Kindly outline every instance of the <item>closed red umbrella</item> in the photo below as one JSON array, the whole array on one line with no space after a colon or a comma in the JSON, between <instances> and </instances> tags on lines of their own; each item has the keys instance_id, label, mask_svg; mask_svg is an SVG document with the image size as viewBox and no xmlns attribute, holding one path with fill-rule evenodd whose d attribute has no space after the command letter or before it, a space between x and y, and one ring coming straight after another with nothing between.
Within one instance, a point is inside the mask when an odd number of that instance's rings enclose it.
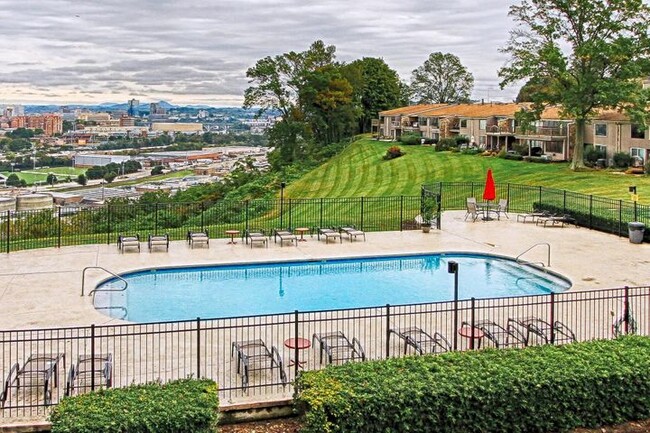
<instances>
[{"instance_id":1,"label":"closed red umbrella","mask_svg":"<svg viewBox=\"0 0 650 433\"><path fill-rule=\"evenodd\" d=\"M496 190L495 183L493 177L492 170L488 168L487 174L486 181L483 194L483 200L488 201L495 200L496 196Z\"/></svg>"}]
</instances>

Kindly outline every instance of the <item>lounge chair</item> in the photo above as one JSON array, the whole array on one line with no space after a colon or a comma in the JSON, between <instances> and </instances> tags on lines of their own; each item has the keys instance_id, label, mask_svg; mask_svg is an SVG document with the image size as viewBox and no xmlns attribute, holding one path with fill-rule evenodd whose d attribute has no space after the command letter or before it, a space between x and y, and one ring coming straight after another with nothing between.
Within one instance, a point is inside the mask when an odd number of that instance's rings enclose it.
<instances>
[{"instance_id":1,"label":"lounge chair","mask_svg":"<svg viewBox=\"0 0 650 433\"><path fill-rule=\"evenodd\" d=\"M71 365L68 375L66 386L65 395L70 396L74 394L80 394L91 389L110 388L112 385L112 354L98 354L93 357L86 355L80 355L77 360L76 364Z\"/></svg>"},{"instance_id":2,"label":"lounge chair","mask_svg":"<svg viewBox=\"0 0 650 433\"><path fill-rule=\"evenodd\" d=\"M245 230L244 235L244 239L246 244L250 243L252 248L255 243L260 243L267 247L268 247L268 238L262 229L250 229L249 230Z\"/></svg>"},{"instance_id":3,"label":"lounge chair","mask_svg":"<svg viewBox=\"0 0 650 433\"><path fill-rule=\"evenodd\" d=\"M536 226L541 224L545 227L551 227L558 226L563 227L567 224L574 224L577 228L577 223L575 219L569 215L566 214L562 215L551 215L547 217L542 217L537 219Z\"/></svg>"},{"instance_id":4,"label":"lounge chair","mask_svg":"<svg viewBox=\"0 0 650 433\"><path fill-rule=\"evenodd\" d=\"M58 386L58 379L59 361L66 358L64 354L41 354L39 355L30 355L22 366L18 362L12 365L6 377L0 398L0 407L4 407L5 403L9 399L12 387L16 389L17 392L20 387L27 388L41 388L43 391L44 404L48 405L52 403L52 388Z\"/></svg>"},{"instance_id":5,"label":"lounge chair","mask_svg":"<svg viewBox=\"0 0 650 433\"><path fill-rule=\"evenodd\" d=\"M495 348L514 347L526 346L526 340L524 335L523 335L509 323L508 324L507 328L505 328L495 322L488 320L476 321L474 326L482 331L485 338L493 344ZM468 322L463 322L463 326L471 326Z\"/></svg>"},{"instance_id":6,"label":"lounge chair","mask_svg":"<svg viewBox=\"0 0 650 433\"><path fill-rule=\"evenodd\" d=\"M317 237L319 241L322 234L323 235L326 241L326 245L328 243L330 239L336 240L338 238L341 243L342 241L342 237L340 232L332 228L320 228L319 227Z\"/></svg>"},{"instance_id":7,"label":"lounge chair","mask_svg":"<svg viewBox=\"0 0 650 433\"><path fill-rule=\"evenodd\" d=\"M514 329L515 327L521 336L525 336L525 342L527 346L540 342L544 344L550 344L570 343L576 341L575 333L560 321L555 321L553 325L537 317L526 317L524 318L509 318L509 327L511 323Z\"/></svg>"},{"instance_id":8,"label":"lounge chair","mask_svg":"<svg viewBox=\"0 0 650 433\"><path fill-rule=\"evenodd\" d=\"M272 346L270 351L264 341L260 339L252 340L233 342L231 349L231 358L236 354L237 360L237 373L241 375L242 379L242 387L247 390L250 380L250 376L253 371L270 370L278 368L280 379L284 387L287 383L287 378L282 359L276 347Z\"/></svg>"},{"instance_id":9,"label":"lounge chair","mask_svg":"<svg viewBox=\"0 0 650 433\"><path fill-rule=\"evenodd\" d=\"M117 246L119 250L123 253L126 248L137 248L139 253L141 251L139 234L133 235L124 235L118 234Z\"/></svg>"},{"instance_id":10,"label":"lounge chair","mask_svg":"<svg viewBox=\"0 0 650 433\"><path fill-rule=\"evenodd\" d=\"M193 250L195 244L203 244L209 248L209 235L207 231L188 231L187 236L187 242Z\"/></svg>"},{"instance_id":11,"label":"lounge chair","mask_svg":"<svg viewBox=\"0 0 650 433\"><path fill-rule=\"evenodd\" d=\"M158 235L148 234L148 248L149 252L152 252L154 248L159 247L164 247L167 252L169 248L170 239L168 234Z\"/></svg>"},{"instance_id":12,"label":"lounge chair","mask_svg":"<svg viewBox=\"0 0 650 433\"><path fill-rule=\"evenodd\" d=\"M293 242L296 247L297 245L297 238L295 234L289 229L279 229L275 228L274 231L274 241L276 244L279 238L280 242L280 246L283 246L284 242L288 241L289 242Z\"/></svg>"},{"instance_id":13,"label":"lounge chair","mask_svg":"<svg viewBox=\"0 0 650 433\"><path fill-rule=\"evenodd\" d=\"M498 220L502 214L508 219L509 219L509 217L507 213L508 205L508 200L506 199L500 199L497 206L494 211L497 215Z\"/></svg>"},{"instance_id":14,"label":"lounge chair","mask_svg":"<svg viewBox=\"0 0 650 433\"><path fill-rule=\"evenodd\" d=\"M364 241L366 241L366 236L364 231L359 230L353 225L346 225L348 226L343 226L338 230L342 234L346 234L351 242L352 242L354 238L356 240L358 236L362 236Z\"/></svg>"},{"instance_id":15,"label":"lounge chair","mask_svg":"<svg viewBox=\"0 0 650 433\"><path fill-rule=\"evenodd\" d=\"M552 214L546 211L533 211L533 212L526 214L519 214L518 213L517 218L518 223L520 220L524 223L526 223L529 219L532 223L536 223L539 218L546 218L552 216Z\"/></svg>"},{"instance_id":16,"label":"lounge chair","mask_svg":"<svg viewBox=\"0 0 650 433\"><path fill-rule=\"evenodd\" d=\"M392 328L388 331L395 334L405 342L404 353L405 355L409 346L411 347L420 355L427 353L439 353L446 352L451 350L451 346L448 340L441 334L436 331L433 336L418 327L410 327L406 328Z\"/></svg>"},{"instance_id":17,"label":"lounge chair","mask_svg":"<svg viewBox=\"0 0 650 433\"><path fill-rule=\"evenodd\" d=\"M327 356L328 363L344 362L360 360L364 362L366 358L365 353L358 339L354 336L351 342L341 330L335 332L320 334L314 333L312 337L312 344L315 348L318 341L319 345L320 361L322 365L324 352Z\"/></svg>"},{"instance_id":18,"label":"lounge chair","mask_svg":"<svg viewBox=\"0 0 650 433\"><path fill-rule=\"evenodd\" d=\"M479 215L479 210L478 205L474 202L470 202L469 199L467 203L466 214L464 220L466 221L468 217L472 217L472 222L474 222L478 219Z\"/></svg>"}]
</instances>

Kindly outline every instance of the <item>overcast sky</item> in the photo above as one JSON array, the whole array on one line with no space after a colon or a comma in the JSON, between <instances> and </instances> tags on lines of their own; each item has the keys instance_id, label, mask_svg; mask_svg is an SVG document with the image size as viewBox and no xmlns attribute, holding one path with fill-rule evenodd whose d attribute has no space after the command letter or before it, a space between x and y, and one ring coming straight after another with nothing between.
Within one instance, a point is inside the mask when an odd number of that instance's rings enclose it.
<instances>
[{"instance_id":1,"label":"overcast sky","mask_svg":"<svg viewBox=\"0 0 650 433\"><path fill-rule=\"evenodd\" d=\"M133 97L145 102L164 100L176 104L205 104L217 106L237 106L242 104L244 90L248 85L245 73L258 59L291 51L303 51L318 38L337 48L337 60L347 62L364 57L380 57L406 81L410 81L411 71L421 65L431 52L454 53L475 77L474 99L512 101L519 89L499 90L497 72L507 59L497 50L504 45L514 24L508 15L508 7L515 0L456 0L452 2L439 0L241 0L237 1L129 0L0 0L0 29L4 37L0 49L0 103L83 103L124 102Z\"/></svg>"}]
</instances>

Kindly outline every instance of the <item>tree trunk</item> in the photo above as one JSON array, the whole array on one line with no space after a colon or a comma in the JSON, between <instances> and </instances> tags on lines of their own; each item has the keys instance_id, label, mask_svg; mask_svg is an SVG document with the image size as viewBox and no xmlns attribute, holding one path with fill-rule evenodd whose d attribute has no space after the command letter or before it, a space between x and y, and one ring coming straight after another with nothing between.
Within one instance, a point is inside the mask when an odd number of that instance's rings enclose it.
<instances>
[{"instance_id":1,"label":"tree trunk","mask_svg":"<svg viewBox=\"0 0 650 433\"><path fill-rule=\"evenodd\" d=\"M585 168L584 161L584 130L586 122L585 118L577 118L576 121L576 127L575 142L573 146L573 154L572 161L570 165L570 170L577 170ZM567 132L567 143L568 141L568 130Z\"/></svg>"}]
</instances>

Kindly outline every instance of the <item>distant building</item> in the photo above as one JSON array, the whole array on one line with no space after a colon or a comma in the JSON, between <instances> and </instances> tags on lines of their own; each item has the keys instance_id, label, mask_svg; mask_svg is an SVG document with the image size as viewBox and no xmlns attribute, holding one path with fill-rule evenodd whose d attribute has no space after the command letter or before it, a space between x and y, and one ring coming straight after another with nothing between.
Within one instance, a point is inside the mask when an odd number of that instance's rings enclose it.
<instances>
[{"instance_id":1,"label":"distant building","mask_svg":"<svg viewBox=\"0 0 650 433\"><path fill-rule=\"evenodd\" d=\"M73 157L74 167L84 167L101 166L105 166L111 163L121 164L122 163L132 159L130 156L118 155L96 154L78 154Z\"/></svg>"},{"instance_id":2,"label":"distant building","mask_svg":"<svg viewBox=\"0 0 650 433\"><path fill-rule=\"evenodd\" d=\"M11 117L9 123L10 128L18 128L39 129L43 130L44 135L48 136L52 136L56 134L61 134L63 131L63 120L61 115L57 114L46 114L44 115L18 116Z\"/></svg>"},{"instance_id":3,"label":"distant building","mask_svg":"<svg viewBox=\"0 0 650 433\"><path fill-rule=\"evenodd\" d=\"M152 123L151 128L152 131L170 132L174 132L190 134L195 133L203 133L203 127L202 123L165 123L161 122L159 123Z\"/></svg>"},{"instance_id":4,"label":"distant building","mask_svg":"<svg viewBox=\"0 0 650 433\"><path fill-rule=\"evenodd\" d=\"M150 115L166 115L167 113L165 108L161 106L157 103L151 103L150 106Z\"/></svg>"}]
</instances>

